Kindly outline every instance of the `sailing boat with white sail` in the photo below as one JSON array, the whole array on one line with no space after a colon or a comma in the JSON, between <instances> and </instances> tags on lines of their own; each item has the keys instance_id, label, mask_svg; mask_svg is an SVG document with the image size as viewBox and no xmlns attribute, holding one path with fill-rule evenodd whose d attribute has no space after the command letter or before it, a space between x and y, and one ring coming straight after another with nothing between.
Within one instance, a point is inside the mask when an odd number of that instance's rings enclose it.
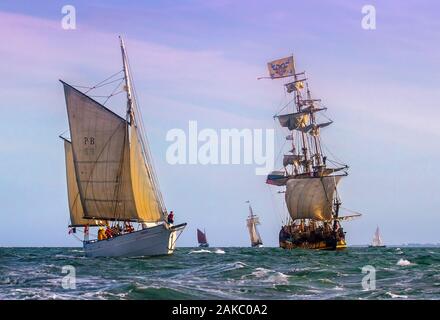
<instances>
[{"instance_id":1,"label":"sailing boat with white sail","mask_svg":"<svg viewBox=\"0 0 440 320\"><path fill-rule=\"evenodd\" d=\"M197 240L198 238L199 247L204 248L205 248L209 247L209 243L207 242L206 231L202 231L199 229L197 229Z\"/></svg>"},{"instance_id":2,"label":"sailing boat with white sail","mask_svg":"<svg viewBox=\"0 0 440 320\"><path fill-rule=\"evenodd\" d=\"M84 249L87 256L142 256L165 255L173 253L177 239L187 224L174 225L167 213L154 169L139 110L133 89L127 56L122 38L120 38L123 66L121 82L125 82L124 91L126 91L127 105L125 118L118 115L76 88L60 80L64 88L70 133L70 141L64 138L65 155L71 228L84 227ZM97 240L89 240L89 227L99 227ZM137 225L136 231L133 224Z\"/></svg>"},{"instance_id":3,"label":"sailing boat with white sail","mask_svg":"<svg viewBox=\"0 0 440 320\"><path fill-rule=\"evenodd\" d=\"M372 242L372 244L368 246L371 247L386 247L384 243L383 242L380 232L379 227L377 226Z\"/></svg>"},{"instance_id":4,"label":"sailing boat with white sail","mask_svg":"<svg viewBox=\"0 0 440 320\"><path fill-rule=\"evenodd\" d=\"M254 214L252 207L249 201L246 202L249 203L249 215L246 221L247 221L247 226L249 233L252 247L262 247L263 243L260 235L257 229L257 225L259 225L260 221L258 216Z\"/></svg>"},{"instance_id":5,"label":"sailing boat with white sail","mask_svg":"<svg viewBox=\"0 0 440 320\"><path fill-rule=\"evenodd\" d=\"M345 220L360 216L360 214L344 217L340 216L341 200L338 193L337 186L341 179L348 175L348 166L328 157L324 152L324 147L320 137L322 129L331 125L332 121L322 114L327 108L322 105L321 100L312 98L305 72L296 73L293 56L271 61L268 65L270 79L288 79L284 86L288 100L284 107L273 117L279 121L280 126L288 130L285 137L289 150L283 157L283 169L275 171L268 175L266 183L277 186L285 187L285 202L290 215L279 233L279 246L286 249L300 248L311 249L325 249L329 250L342 249L346 247L345 233L341 225L341 220ZM320 117L326 118L321 121Z\"/></svg>"}]
</instances>

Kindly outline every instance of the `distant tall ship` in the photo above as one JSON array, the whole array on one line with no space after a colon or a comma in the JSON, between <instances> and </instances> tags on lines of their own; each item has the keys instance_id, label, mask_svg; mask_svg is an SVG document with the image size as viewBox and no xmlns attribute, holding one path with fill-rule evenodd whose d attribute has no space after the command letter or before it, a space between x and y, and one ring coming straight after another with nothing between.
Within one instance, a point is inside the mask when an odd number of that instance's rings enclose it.
<instances>
[{"instance_id":1,"label":"distant tall ship","mask_svg":"<svg viewBox=\"0 0 440 320\"><path fill-rule=\"evenodd\" d=\"M84 238L83 245L86 255L91 257L108 256L148 256L173 254L178 236L187 224L173 225L173 215L167 213L154 169L148 145L146 140L140 113L133 90L128 61L123 41L120 39L123 68L117 75L123 76L116 80L112 77L89 89L89 91L102 86L120 81L119 88L124 81L123 92L126 91L126 118L121 117L73 86L61 81L64 89L70 132L70 141L62 136L64 141L71 233L76 233L77 228L84 228ZM89 240L89 227L97 227L97 239Z\"/></svg>"},{"instance_id":2,"label":"distant tall ship","mask_svg":"<svg viewBox=\"0 0 440 320\"><path fill-rule=\"evenodd\" d=\"M249 203L249 215L246 221L247 221L247 226L249 233L252 248L253 247L262 247L263 243L260 235L257 229L257 225L259 225L260 221L258 216L254 214L252 207L249 201L246 202Z\"/></svg>"},{"instance_id":3,"label":"distant tall ship","mask_svg":"<svg viewBox=\"0 0 440 320\"><path fill-rule=\"evenodd\" d=\"M280 125L288 130L285 139L290 148L283 158L283 168L268 175L266 183L285 188L285 202L290 215L286 225L282 226L279 235L279 244L281 248L290 249L296 248L333 250L347 247L344 231L341 224L341 220L353 218L361 214L342 217L340 211L342 203L336 187L341 179L348 175L348 165L330 159L324 152L320 136L322 129L334 123L322 113L328 108L323 106L320 99L314 99L309 88L305 72L296 73L293 56L269 62L268 65L270 79L289 78L284 85L288 102L274 117L278 120Z\"/></svg>"},{"instance_id":4,"label":"distant tall ship","mask_svg":"<svg viewBox=\"0 0 440 320\"><path fill-rule=\"evenodd\" d=\"M205 248L209 247L209 243L207 241L206 232L199 229L197 229L197 237L199 245L199 247L205 247Z\"/></svg>"},{"instance_id":5,"label":"distant tall ship","mask_svg":"<svg viewBox=\"0 0 440 320\"><path fill-rule=\"evenodd\" d=\"M375 232L375 233L373 237L372 244L368 246L370 247L386 247L381 237L380 231L378 225Z\"/></svg>"}]
</instances>

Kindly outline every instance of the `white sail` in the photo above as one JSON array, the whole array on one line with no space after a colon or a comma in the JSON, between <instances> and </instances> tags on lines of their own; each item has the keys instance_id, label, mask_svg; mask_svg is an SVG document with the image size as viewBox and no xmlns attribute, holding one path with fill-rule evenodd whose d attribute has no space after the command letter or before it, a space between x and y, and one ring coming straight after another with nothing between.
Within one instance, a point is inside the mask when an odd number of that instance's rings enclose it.
<instances>
[{"instance_id":1,"label":"white sail","mask_svg":"<svg viewBox=\"0 0 440 320\"><path fill-rule=\"evenodd\" d=\"M252 244L262 244L262 240L260 235L256 227L257 224L260 224L259 219L258 217L254 216L252 217L247 219L247 225L251 241Z\"/></svg>"},{"instance_id":2,"label":"white sail","mask_svg":"<svg viewBox=\"0 0 440 320\"><path fill-rule=\"evenodd\" d=\"M373 246L383 246L383 242L381 238L379 227L377 227L373 238L372 245Z\"/></svg>"},{"instance_id":3,"label":"white sail","mask_svg":"<svg viewBox=\"0 0 440 320\"><path fill-rule=\"evenodd\" d=\"M259 217L255 215L254 214L251 206L249 203L249 216L247 219L247 225L251 241L252 246L261 245L263 244L261 237L258 231L256 226L260 224Z\"/></svg>"},{"instance_id":4,"label":"white sail","mask_svg":"<svg viewBox=\"0 0 440 320\"><path fill-rule=\"evenodd\" d=\"M313 178L290 179L287 181L286 188L285 199L289 213L293 220L298 219L331 220L333 211L333 201L336 191L336 187L342 176L325 176L327 177Z\"/></svg>"}]
</instances>

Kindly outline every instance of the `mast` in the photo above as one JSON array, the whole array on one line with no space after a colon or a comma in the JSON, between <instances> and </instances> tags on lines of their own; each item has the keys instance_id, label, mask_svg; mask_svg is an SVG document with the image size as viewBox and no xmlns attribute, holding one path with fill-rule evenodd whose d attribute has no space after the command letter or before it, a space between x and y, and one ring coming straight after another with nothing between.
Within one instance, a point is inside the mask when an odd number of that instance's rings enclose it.
<instances>
[{"instance_id":1,"label":"mast","mask_svg":"<svg viewBox=\"0 0 440 320\"><path fill-rule=\"evenodd\" d=\"M317 166L319 167L321 164L321 156L319 148L320 150L319 138L317 135L313 135L314 144L315 148L315 157L317 161ZM313 101L311 97L311 93L309 88L308 83L306 83L307 93L307 99L308 101L312 101L311 104L312 109L311 110L313 111L314 105L313 106ZM314 124L316 123L315 118L314 112L312 112L311 113L311 123Z\"/></svg>"},{"instance_id":2,"label":"mast","mask_svg":"<svg viewBox=\"0 0 440 320\"><path fill-rule=\"evenodd\" d=\"M306 173L310 173L310 168L308 162L308 149L306 133L305 133L301 131L302 149L302 150L304 157L304 164L303 166ZM294 93L295 97L295 101L297 109L297 112L301 112L301 96L299 90L295 90ZM296 73L295 62L293 59L294 66L293 67L294 76L294 80L295 86L298 81L298 74ZM292 145L294 143L292 138ZM292 136L293 138L293 130L292 132Z\"/></svg>"},{"instance_id":3,"label":"mast","mask_svg":"<svg viewBox=\"0 0 440 320\"><path fill-rule=\"evenodd\" d=\"M144 139L146 136L142 123L141 114L138 108L133 90L129 64L124 42L121 36L119 36L122 56L124 77L127 95L127 115L126 113L127 123L140 131L139 139L141 144L142 154L145 161L145 165L149 174L151 182L153 186L154 192L158 200L158 203L164 219L165 220L166 209L153 164L151 154L148 143Z\"/></svg>"},{"instance_id":4,"label":"mast","mask_svg":"<svg viewBox=\"0 0 440 320\"><path fill-rule=\"evenodd\" d=\"M119 36L123 65L123 69L125 81L125 89L127 93L127 101L126 118L127 122L131 124L133 121L133 102L132 98L131 79L129 74L129 70L126 57L125 45L121 36Z\"/></svg>"}]
</instances>

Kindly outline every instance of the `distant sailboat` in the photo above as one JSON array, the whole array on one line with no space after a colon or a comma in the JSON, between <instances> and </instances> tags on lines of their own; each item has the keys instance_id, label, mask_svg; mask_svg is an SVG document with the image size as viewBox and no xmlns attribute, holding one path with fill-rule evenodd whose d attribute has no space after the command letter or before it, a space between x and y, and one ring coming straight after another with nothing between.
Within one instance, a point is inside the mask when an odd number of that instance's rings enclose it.
<instances>
[{"instance_id":1,"label":"distant sailboat","mask_svg":"<svg viewBox=\"0 0 440 320\"><path fill-rule=\"evenodd\" d=\"M260 224L259 217L253 213L253 210L249 201L246 202L249 203L249 215L247 219L247 225L250 237L252 247L262 247L263 243L260 235L257 229L257 225L259 225Z\"/></svg>"},{"instance_id":2,"label":"distant sailboat","mask_svg":"<svg viewBox=\"0 0 440 320\"><path fill-rule=\"evenodd\" d=\"M371 247L386 247L383 242L381 237L379 227L377 226L372 242L372 244L368 246Z\"/></svg>"},{"instance_id":3,"label":"distant sailboat","mask_svg":"<svg viewBox=\"0 0 440 320\"><path fill-rule=\"evenodd\" d=\"M197 237L199 245L199 247L209 247L209 243L207 241L206 232L204 231L202 232L201 230L197 229Z\"/></svg>"},{"instance_id":4,"label":"distant sailboat","mask_svg":"<svg viewBox=\"0 0 440 320\"><path fill-rule=\"evenodd\" d=\"M173 221L167 219L168 215L162 197L152 163L151 157L143 128L141 117L134 93L124 43L120 40L123 66L121 82L125 82L124 90L127 96L126 118L118 115L73 86L63 82L70 132L70 141L64 138L65 155L71 232L75 233L77 227L84 227L84 236L83 247L87 256L147 256L172 254L179 235L187 224L173 225ZM89 227L99 227L97 240L89 240ZM138 223L136 232L132 223Z\"/></svg>"}]
</instances>

